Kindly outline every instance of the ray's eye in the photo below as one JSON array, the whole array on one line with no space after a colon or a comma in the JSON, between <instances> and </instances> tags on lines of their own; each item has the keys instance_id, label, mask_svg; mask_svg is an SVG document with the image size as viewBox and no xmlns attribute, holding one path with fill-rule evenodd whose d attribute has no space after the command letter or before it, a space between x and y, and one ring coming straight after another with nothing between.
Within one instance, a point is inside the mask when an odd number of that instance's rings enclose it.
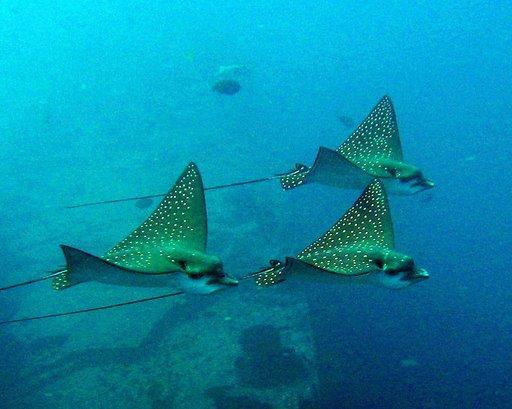
<instances>
[{"instance_id":1,"label":"ray's eye","mask_svg":"<svg viewBox=\"0 0 512 409\"><path fill-rule=\"evenodd\" d=\"M393 177L397 177L398 176L398 172L397 169L393 168L391 168L387 167L386 169L385 167L386 172Z\"/></svg>"},{"instance_id":2,"label":"ray's eye","mask_svg":"<svg viewBox=\"0 0 512 409\"><path fill-rule=\"evenodd\" d=\"M374 260L375 265L380 269L382 269L384 265L384 262L382 260L378 259L376 260Z\"/></svg>"},{"instance_id":3,"label":"ray's eye","mask_svg":"<svg viewBox=\"0 0 512 409\"><path fill-rule=\"evenodd\" d=\"M186 270L186 268L187 266L185 261L183 260L178 260L177 263L182 270Z\"/></svg>"}]
</instances>

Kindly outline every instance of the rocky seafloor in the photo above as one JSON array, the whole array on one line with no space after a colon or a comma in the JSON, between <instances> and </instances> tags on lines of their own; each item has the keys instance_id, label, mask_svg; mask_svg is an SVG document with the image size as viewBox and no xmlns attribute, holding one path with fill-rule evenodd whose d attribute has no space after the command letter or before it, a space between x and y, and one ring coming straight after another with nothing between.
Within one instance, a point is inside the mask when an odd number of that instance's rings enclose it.
<instances>
[{"instance_id":1,"label":"rocky seafloor","mask_svg":"<svg viewBox=\"0 0 512 409\"><path fill-rule=\"evenodd\" d=\"M185 296L153 304L159 312L154 309L147 315L149 306L134 306L109 316L109 312L96 313L74 320L75 332L71 335L51 335L31 341L28 327L25 337L12 335L6 349L12 349L10 357L18 372L14 378L11 372L7 378L13 380L3 389L4 401L11 407L136 408L299 408L312 394L316 380L312 341L307 315L308 306L277 289L258 289L251 283L244 283L245 288L238 292L226 292L204 297ZM86 330L87 323L81 327L84 333L77 332L77 323L94 322L93 328ZM105 341L104 335L111 338L110 346ZM10 364L4 362L4 371Z\"/></svg>"}]
</instances>

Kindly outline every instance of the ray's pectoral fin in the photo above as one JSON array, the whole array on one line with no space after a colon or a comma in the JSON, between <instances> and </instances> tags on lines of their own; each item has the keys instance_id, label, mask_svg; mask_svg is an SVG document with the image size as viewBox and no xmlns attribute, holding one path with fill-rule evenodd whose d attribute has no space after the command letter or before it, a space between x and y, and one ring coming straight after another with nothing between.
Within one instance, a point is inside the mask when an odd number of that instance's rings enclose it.
<instances>
[{"instance_id":1,"label":"ray's pectoral fin","mask_svg":"<svg viewBox=\"0 0 512 409\"><path fill-rule=\"evenodd\" d=\"M52 286L55 290L62 290L81 283L93 280L97 280L98 277L106 274L106 271L121 268L79 249L64 245L60 245L64 254L66 262L66 268L64 272L53 279ZM92 272L95 272L93 277Z\"/></svg>"},{"instance_id":2,"label":"ray's pectoral fin","mask_svg":"<svg viewBox=\"0 0 512 409\"><path fill-rule=\"evenodd\" d=\"M129 269L157 273L169 271L168 257L180 257L178 253L183 252L182 259L188 262L189 254L198 253L204 254L206 250L207 230L207 218L203 184L201 176L197 167L194 163L189 163L173 187L154 211L143 223L106 253L104 259ZM181 266L175 265L177 271Z\"/></svg>"},{"instance_id":3,"label":"ray's pectoral fin","mask_svg":"<svg viewBox=\"0 0 512 409\"><path fill-rule=\"evenodd\" d=\"M403 162L403 156L396 117L396 114L391 100L388 96L384 96L352 134L340 145L337 151L350 161L372 175L379 177L388 177L386 166L378 161L382 159L398 162Z\"/></svg>"},{"instance_id":4,"label":"ray's pectoral fin","mask_svg":"<svg viewBox=\"0 0 512 409\"><path fill-rule=\"evenodd\" d=\"M374 178L358 166L353 163L338 152L328 148L321 146L318 150L313 166L307 176L306 183L313 182L329 186L341 188L353 188L360 189L366 185Z\"/></svg>"},{"instance_id":5,"label":"ray's pectoral fin","mask_svg":"<svg viewBox=\"0 0 512 409\"><path fill-rule=\"evenodd\" d=\"M143 273L125 268L83 251L66 245L61 245L66 261L66 270L60 275L55 278L52 283L52 287L57 290L61 290L84 282L91 281L112 285L146 287L167 287L174 284L175 278L173 274L153 274Z\"/></svg>"}]
</instances>

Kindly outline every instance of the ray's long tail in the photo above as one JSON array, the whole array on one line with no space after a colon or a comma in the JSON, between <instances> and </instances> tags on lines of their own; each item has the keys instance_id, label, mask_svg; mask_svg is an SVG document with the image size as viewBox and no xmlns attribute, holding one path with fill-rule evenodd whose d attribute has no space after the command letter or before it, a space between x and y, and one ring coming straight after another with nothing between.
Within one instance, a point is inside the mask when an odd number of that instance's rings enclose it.
<instances>
[{"instance_id":1,"label":"ray's long tail","mask_svg":"<svg viewBox=\"0 0 512 409\"><path fill-rule=\"evenodd\" d=\"M52 285L54 289L59 289L55 287L55 281L66 274L67 270L63 268L53 271L46 275L41 277L13 284L2 287L0 287L0 291L10 290L11 289L24 286L33 284L38 282L43 281L50 279L54 279L54 283Z\"/></svg>"}]
</instances>

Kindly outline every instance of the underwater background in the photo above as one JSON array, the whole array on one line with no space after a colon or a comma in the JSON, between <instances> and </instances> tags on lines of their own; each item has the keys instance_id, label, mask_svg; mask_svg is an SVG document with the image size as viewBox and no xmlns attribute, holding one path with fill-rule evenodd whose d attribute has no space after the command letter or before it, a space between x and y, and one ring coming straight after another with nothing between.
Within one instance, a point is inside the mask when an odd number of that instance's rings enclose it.
<instances>
[{"instance_id":1,"label":"underwater background","mask_svg":"<svg viewBox=\"0 0 512 409\"><path fill-rule=\"evenodd\" d=\"M390 197L397 249L414 257L431 275L429 280L401 291L361 286L327 286L310 282L262 289L247 281L237 288L205 296L189 295L107 311L0 327L0 408L275 408L512 408L512 305L510 263L512 244L511 215L512 4L505 1L402 2L398 1L107 1L5 0L0 3L0 185L2 285L37 277L62 265L61 242L100 255L142 222L158 203L131 202L66 210L73 203L166 192L190 160L198 163L206 186L262 177L288 171L297 162L311 164L319 146L338 147L385 93L391 96L396 109L405 157L436 182L435 189L409 197ZM293 255L319 236L349 208L360 192L310 185L284 193L276 180L265 183L205 193L209 219L209 251L222 257L227 272L238 277L266 266L269 259ZM59 293L45 282L0 293L1 320L107 304L162 293L154 289L114 288L91 283ZM211 80L221 65L242 64L248 69L237 95L222 95L211 91Z\"/></svg>"}]
</instances>

